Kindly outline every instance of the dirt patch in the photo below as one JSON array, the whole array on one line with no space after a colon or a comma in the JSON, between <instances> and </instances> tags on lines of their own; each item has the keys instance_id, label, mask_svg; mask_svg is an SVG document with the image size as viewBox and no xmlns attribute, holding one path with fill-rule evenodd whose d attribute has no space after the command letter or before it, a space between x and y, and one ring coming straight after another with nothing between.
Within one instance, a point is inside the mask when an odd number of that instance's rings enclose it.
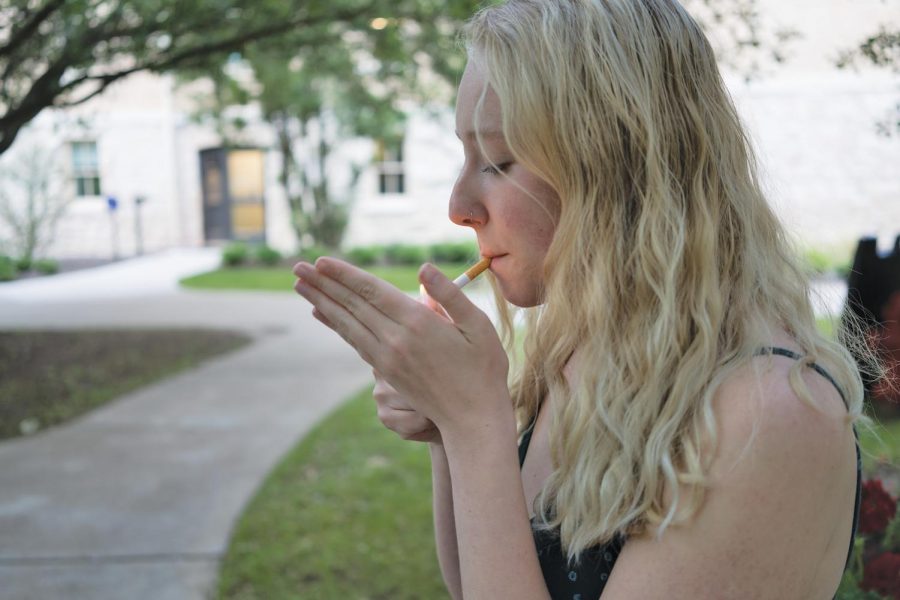
<instances>
[{"instance_id":1,"label":"dirt patch","mask_svg":"<svg viewBox=\"0 0 900 600\"><path fill-rule=\"evenodd\" d=\"M197 365L207 359L238 348L250 342L252 338L239 332L190 329L171 330L105 330L0 332L0 439L31 433L69 420L136 388Z\"/></svg>"}]
</instances>

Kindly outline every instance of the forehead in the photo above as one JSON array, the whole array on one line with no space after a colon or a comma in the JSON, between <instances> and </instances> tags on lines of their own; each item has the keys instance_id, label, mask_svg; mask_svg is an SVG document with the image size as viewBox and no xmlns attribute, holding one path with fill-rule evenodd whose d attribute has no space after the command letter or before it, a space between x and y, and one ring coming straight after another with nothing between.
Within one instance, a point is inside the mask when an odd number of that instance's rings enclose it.
<instances>
[{"instance_id":1,"label":"forehead","mask_svg":"<svg viewBox=\"0 0 900 600\"><path fill-rule=\"evenodd\" d=\"M464 141L474 137L476 122L476 111L481 94L486 93L477 116L477 127L484 138L498 137L502 139L502 121L499 98L489 85L485 93L487 80L484 72L475 61L469 60L461 80L457 96L456 119L456 133Z\"/></svg>"}]
</instances>

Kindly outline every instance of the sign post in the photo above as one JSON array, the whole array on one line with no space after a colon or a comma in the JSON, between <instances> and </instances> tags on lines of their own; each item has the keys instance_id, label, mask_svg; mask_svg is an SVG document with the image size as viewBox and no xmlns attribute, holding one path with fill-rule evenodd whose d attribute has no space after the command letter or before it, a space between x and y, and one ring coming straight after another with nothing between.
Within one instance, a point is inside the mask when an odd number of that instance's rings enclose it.
<instances>
[{"instance_id":1,"label":"sign post","mask_svg":"<svg viewBox=\"0 0 900 600\"><path fill-rule=\"evenodd\" d=\"M113 260L119 260L119 254L118 232L116 214L118 206L118 200L113 196L107 196L107 206L110 217L111 244L112 250L112 256Z\"/></svg>"},{"instance_id":2,"label":"sign post","mask_svg":"<svg viewBox=\"0 0 900 600\"><path fill-rule=\"evenodd\" d=\"M142 231L141 208L146 199L144 196L139 195L134 198L135 206L135 228L136 250L137 255L139 256L143 255L143 238Z\"/></svg>"}]
</instances>

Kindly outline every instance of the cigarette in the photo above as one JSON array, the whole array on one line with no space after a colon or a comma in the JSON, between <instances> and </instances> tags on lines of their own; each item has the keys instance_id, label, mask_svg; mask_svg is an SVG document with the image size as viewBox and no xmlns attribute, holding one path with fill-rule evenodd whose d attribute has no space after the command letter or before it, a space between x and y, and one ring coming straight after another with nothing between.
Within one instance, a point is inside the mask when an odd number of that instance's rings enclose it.
<instances>
[{"instance_id":1,"label":"cigarette","mask_svg":"<svg viewBox=\"0 0 900 600\"><path fill-rule=\"evenodd\" d=\"M477 263L468 269L453 281L454 285L461 289L476 278L491 265L491 257L485 257Z\"/></svg>"},{"instance_id":2,"label":"cigarette","mask_svg":"<svg viewBox=\"0 0 900 600\"><path fill-rule=\"evenodd\" d=\"M457 277L452 283L461 289L467 285L476 278L490 266L492 258L488 257L485 257L477 263L468 269L462 274ZM420 297L425 298L427 293L423 285L420 284Z\"/></svg>"}]
</instances>

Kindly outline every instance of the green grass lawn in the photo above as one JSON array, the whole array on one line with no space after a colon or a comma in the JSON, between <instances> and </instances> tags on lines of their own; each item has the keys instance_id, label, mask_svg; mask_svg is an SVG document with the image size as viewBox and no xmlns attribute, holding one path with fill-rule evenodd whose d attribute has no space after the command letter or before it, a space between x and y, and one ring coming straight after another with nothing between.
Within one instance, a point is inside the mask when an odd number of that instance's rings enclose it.
<instances>
[{"instance_id":1,"label":"green grass lawn","mask_svg":"<svg viewBox=\"0 0 900 600\"><path fill-rule=\"evenodd\" d=\"M839 322L839 318L821 317L816 319L816 324L821 334L828 338L833 338L835 334L835 330L836 326Z\"/></svg>"},{"instance_id":2,"label":"green grass lawn","mask_svg":"<svg viewBox=\"0 0 900 600\"><path fill-rule=\"evenodd\" d=\"M242 346L250 341L249 337L238 332L180 329L176 330L105 330L0 332L0 439L31 433L69 420L125 393L196 365L204 360Z\"/></svg>"},{"instance_id":3,"label":"green grass lawn","mask_svg":"<svg viewBox=\"0 0 900 600\"><path fill-rule=\"evenodd\" d=\"M270 268L254 267L244 267L240 268L221 269L182 280L180 284L187 288L216 290L227 289L275 291L293 292L293 286L296 278L291 271L291 267L274 267ZM419 266L376 266L367 268L367 271L405 291L417 291L419 286L417 276ZM454 278L468 267L470 263L443 263L436 266L450 278Z\"/></svg>"},{"instance_id":4,"label":"green grass lawn","mask_svg":"<svg viewBox=\"0 0 900 600\"><path fill-rule=\"evenodd\" d=\"M220 599L356 598L389 599L448 598L437 565L432 528L430 464L426 445L402 441L377 420L370 388L349 400L311 432L282 461L269 476L240 519L220 571L218 595ZM888 465L900 465L900 419L878 426L882 442L865 432L861 436L866 476L877 475Z\"/></svg>"},{"instance_id":5,"label":"green grass lawn","mask_svg":"<svg viewBox=\"0 0 900 600\"><path fill-rule=\"evenodd\" d=\"M401 440L378 421L369 388L344 403L292 449L264 482L238 522L221 565L217 595L220 599L343 598L394 599L447 598L436 559L432 526L430 464L426 445ZM883 445L868 433L861 436L867 472L900 461L900 421L892 421L878 429Z\"/></svg>"},{"instance_id":6,"label":"green grass lawn","mask_svg":"<svg viewBox=\"0 0 900 600\"><path fill-rule=\"evenodd\" d=\"M312 431L281 462L268 477L238 522L220 570L218 597L226 599L314 599L359 598L391 600L448 598L440 575L433 538L432 525L430 462L427 445L403 441L377 420L370 388L349 400Z\"/></svg>"}]
</instances>

